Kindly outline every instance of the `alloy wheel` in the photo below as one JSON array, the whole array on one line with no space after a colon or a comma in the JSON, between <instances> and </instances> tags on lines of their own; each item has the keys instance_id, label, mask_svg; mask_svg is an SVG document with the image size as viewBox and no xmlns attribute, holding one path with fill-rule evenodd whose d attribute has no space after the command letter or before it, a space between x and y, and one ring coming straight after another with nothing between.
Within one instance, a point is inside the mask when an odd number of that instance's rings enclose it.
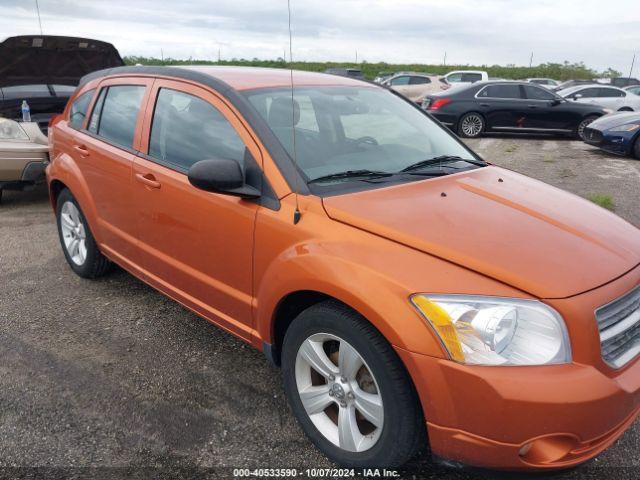
<instances>
[{"instance_id":1,"label":"alloy wheel","mask_svg":"<svg viewBox=\"0 0 640 480\"><path fill-rule=\"evenodd\" d=\"M465 136L471 137L475 137L479 135L482 131L483 127L483 119L478 115L472 114L468 115L462 120L461 129Z\"/></svg>"},{"instance_id":2,"label":"alloy wheel","mask_svg":"<svg viewBox=\"0 0 640 480\"><path fill-rule=\"evenodd\" d=\"M60 219L60 225L65 248L69 257L76 265L80 266L84 264L87 256L86 233L85 227L82 221L79 210L74 203L70 201L66 201L61 208Z\"/></svg>"},{"instance_id":3,"label":"alloy wheel","mask_svg":"<svg viewBox=\"0 0 640 480\"><path fill-rule=\"evenodd\" d=\"M382 398L378 385L371 371L362 357L355 348L344 340L332 334L320 333L309 336L300 346L296 357L295 370L296 386L304 409L315 426L323 436L341 449L352 452L363 452L373 447L380 437L384 424L384 410Z\"/></svg>"}]
</instances>

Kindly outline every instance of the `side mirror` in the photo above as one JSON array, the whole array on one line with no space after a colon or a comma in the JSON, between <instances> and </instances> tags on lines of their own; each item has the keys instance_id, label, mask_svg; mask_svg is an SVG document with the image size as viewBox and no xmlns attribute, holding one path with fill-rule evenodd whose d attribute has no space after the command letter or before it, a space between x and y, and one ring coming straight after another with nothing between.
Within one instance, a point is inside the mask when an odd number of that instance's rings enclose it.
<instances>
[{"instance_id":1,"label":"side mirror","mask_svg":"<svg viewBox=\"0 0 640 480\"><path fill-rule=\"evenodd\" d=\"M245 177L239 163L234 160L222 158L212 158L214 159L202 160L192 165L187 172L188 179L191 184L197 188L206 191L237 196L243 198L258 198L261 194L259 190L245 183Z\"/></svg>"},{"instance_id":2,"label":"side mirror","mask_svg":"<svg viewBox=\"0 0 640 480\"><path fill-rule=\"evenodd\" d=\"M551 106L555 106L561 104L564 100L560 98L555 98L550 102Z\"/></svg>"},{"instance_id":3,"label":"side mirror","mask_svg":"<svg viewBox=\"0 0 640 480\"><path fill-rule=\"evenodd\" d=\"M583 95L578 93L573 96L573 100L577 100L584 97L583 96Z\"/></svg>"}]
</instances>

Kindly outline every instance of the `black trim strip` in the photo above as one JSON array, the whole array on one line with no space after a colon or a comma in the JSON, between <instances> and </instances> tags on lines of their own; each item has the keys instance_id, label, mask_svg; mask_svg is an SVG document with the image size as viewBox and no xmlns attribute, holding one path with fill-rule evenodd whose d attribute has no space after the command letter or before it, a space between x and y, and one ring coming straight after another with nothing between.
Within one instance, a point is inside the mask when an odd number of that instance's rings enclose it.
<instances>
[{"instance_id":1,"label":"black trim strip","mask_svg":"<svg viewBox=\"0 0 640 480\"><path fill-rule=\"evenodd\" d=\"M310 192L297 167L277 138L257 111L245 97L238 91L225 82L211 75L187 68L173 67L132 66L134 67L120 67L102 70L84 76L80 82L81 86L91 81L105 77L120 75L143 75L171 77L195 82L207 86L225 97L243 117L255 132L275 162L278 168L292 191L297 190L299 194L308 195Z\"/></svg>"}]
</instances>

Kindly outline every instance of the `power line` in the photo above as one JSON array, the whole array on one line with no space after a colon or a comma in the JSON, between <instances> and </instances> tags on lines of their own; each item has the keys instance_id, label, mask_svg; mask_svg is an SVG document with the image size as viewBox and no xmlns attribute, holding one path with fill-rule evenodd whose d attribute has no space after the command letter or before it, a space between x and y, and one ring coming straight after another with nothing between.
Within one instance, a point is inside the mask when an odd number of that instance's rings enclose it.
<instances>
[{"instance_id":1,"label":"power line","mask_svg":"<svg viewBox=\"0 0 640 480\"><path fill-rule=\"evenodd\" d=\"M43 35L43 31L42 26L40 12L38 1L39 0L35 0L36 7L38 20L39 24L40 34Z\"/></svg>"}]
</instances>

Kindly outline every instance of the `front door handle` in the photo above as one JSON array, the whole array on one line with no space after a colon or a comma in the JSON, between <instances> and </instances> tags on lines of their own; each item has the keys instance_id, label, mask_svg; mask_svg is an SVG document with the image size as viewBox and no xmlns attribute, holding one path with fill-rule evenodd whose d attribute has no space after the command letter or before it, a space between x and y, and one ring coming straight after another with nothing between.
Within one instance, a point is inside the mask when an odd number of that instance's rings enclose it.
<instances>
[{"instance_id":1,"label":"front door handle","mask_svg":"<svg viewBox=\"0 0 640 480\"><path fill-rule=\"evenodd\" d=\"M73 147L75 151L76 151L79 153L81 157L87 157L91 154L85 145L74 145Z\"/></svg>"},{"instance_id":2,"label":"front door handle","mask_svg":"<svg viewBox=\"0 0 640 480\"><path fill-rule=\"evenodd\" d=\"M137 173L135 176L136 180L151 188L158 189L161 187L161 183L157 181L153 175L149 173L145 174Z\"/></svg>"}]
</instances>

